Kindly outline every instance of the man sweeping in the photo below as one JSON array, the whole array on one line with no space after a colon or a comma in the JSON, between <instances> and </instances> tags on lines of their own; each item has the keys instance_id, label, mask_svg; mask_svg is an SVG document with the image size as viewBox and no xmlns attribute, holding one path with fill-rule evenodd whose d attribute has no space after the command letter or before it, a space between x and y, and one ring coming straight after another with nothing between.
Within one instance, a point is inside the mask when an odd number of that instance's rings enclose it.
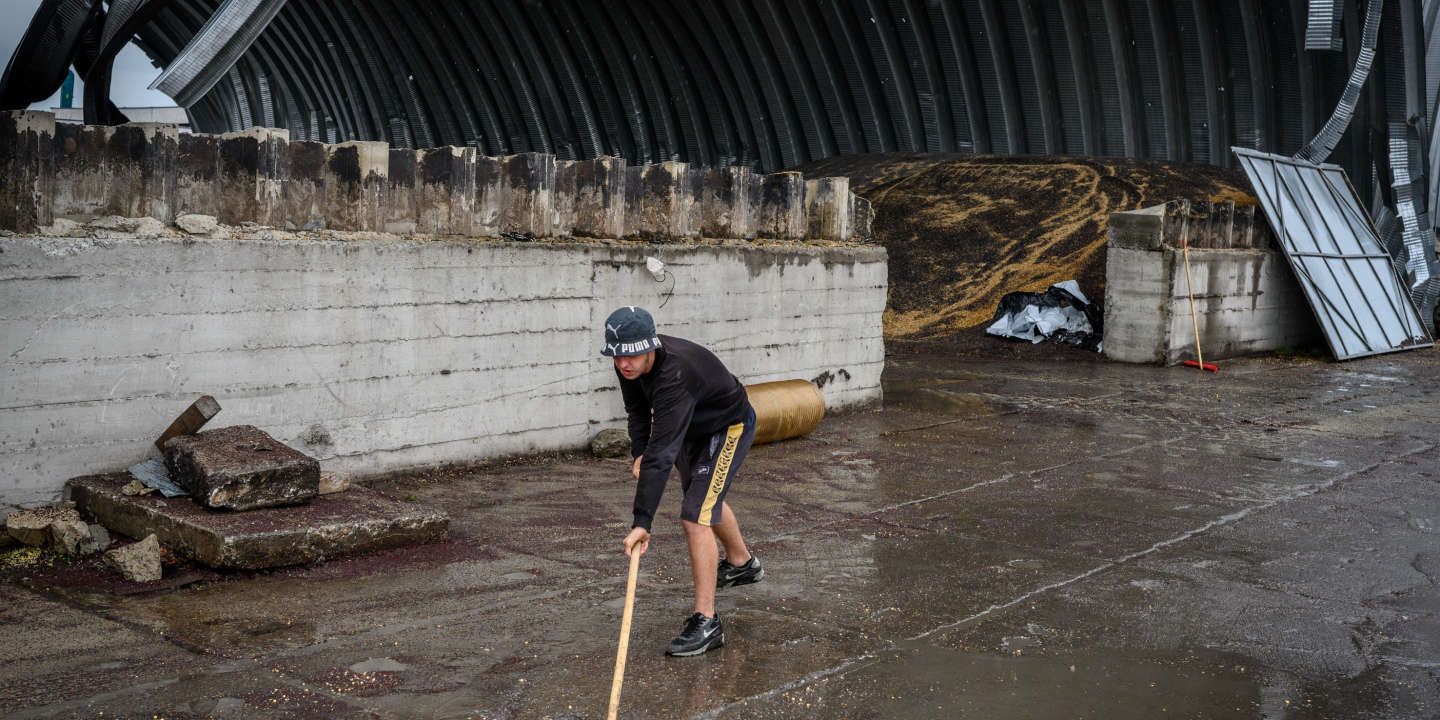
<instances>
[{"instance_id":1,"label":"man sweeping","mask_svg":"<svg viewBox=\"0 0 1440 720\"><path fill-rule=\"evenodd\" d=\"M715 589L758 582L765 573L758 560L749 551L725 496L755 436L755 415L744 388L715 355L703 347L679 338L657 335L654 320L646 310L631 306L617 309L606 321L603 355L613 358L627 414L636 487L632 528L623 541L626 556L647 551L651 525L672 466L680 473L683 495L681 516L691 560L695 604L692 614L665 652L672 656L695 656L724 644L723 626L715 611ZM716 539L726 552L720 560Z\"/></svg>"}]
</instances>

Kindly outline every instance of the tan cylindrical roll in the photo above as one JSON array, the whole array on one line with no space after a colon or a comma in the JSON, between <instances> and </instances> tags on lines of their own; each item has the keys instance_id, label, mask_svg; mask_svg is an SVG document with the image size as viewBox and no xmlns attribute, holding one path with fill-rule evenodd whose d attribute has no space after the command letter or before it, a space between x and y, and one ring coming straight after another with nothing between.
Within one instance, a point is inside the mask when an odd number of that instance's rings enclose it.
<instances>
[{"instance_id":1,"label":"tan cylindrical roll","mask_svg":"<svg viewBox=\"0 0 1440 720\"><path fill-rule=\"evenodd\" d=\"M756 414L756 433L753 444L758 445L803 436L813 431L819 424L825 413L824 398L817 386L806 380L795 379L754 384L745 387Z\"/></svg>"}]
</instances>

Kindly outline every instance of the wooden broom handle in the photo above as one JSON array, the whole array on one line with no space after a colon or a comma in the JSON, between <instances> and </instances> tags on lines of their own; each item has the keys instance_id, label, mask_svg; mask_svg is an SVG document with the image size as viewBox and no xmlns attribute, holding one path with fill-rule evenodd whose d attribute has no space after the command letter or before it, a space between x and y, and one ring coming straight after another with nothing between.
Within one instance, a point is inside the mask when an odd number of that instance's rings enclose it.
<instances>
[{"instance_id":1,"label":"wooden broom handle","mask_svg":"<svg viewBox=\"0 0 1440 720\"><path fill-rule=\"evenodd\" d=\"M632 620L641 548L638 542L636 547L632 548L623 614L613 680L607 716L608 720L616 720L617 717L625 666L628 653L628 644Z\"/></svg>"}]
</instances>

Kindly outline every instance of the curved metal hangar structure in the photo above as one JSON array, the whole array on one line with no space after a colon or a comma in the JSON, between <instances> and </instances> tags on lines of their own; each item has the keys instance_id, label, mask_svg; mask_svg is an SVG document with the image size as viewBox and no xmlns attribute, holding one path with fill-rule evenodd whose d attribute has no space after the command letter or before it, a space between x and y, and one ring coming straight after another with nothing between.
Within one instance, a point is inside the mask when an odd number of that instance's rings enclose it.
<instances>
[{"instance_id":1,"label":"curved metal hangar structure","mask_svg":"<svg viewBox=\"0 0 1440 720\"><path fill-rule=\"evenodd\" d=\"M707 165L743 163L769 171L839 154L903 151L1101 155L1231 164L1230 145L1293 154L1319 132L1339 104L1353 69L1370 61L1362 50L1367 11L1379 0L736 0L350 0L44 0L0 87L5 108L20 108L53 94L72 63L86 81L86 121L111 124L125 120L106 98L113 56L132 38L167 72L160 86L188 108L197 131L220 132L260 125L288 128L296 139L377 139L399 146L472 145L491 155L537 150L572 159L612 153L640 163L676 159ZM1409 177L1434 176L1428 138L1435 113L1440 51L1434 41L1438 0L1386 0L1383 5L1370 80L1351 102L1354 116L1331 158L1348 168L1363 196L1394 205L1392 161L1413 162Z\"/></svg>"}]
</instances>

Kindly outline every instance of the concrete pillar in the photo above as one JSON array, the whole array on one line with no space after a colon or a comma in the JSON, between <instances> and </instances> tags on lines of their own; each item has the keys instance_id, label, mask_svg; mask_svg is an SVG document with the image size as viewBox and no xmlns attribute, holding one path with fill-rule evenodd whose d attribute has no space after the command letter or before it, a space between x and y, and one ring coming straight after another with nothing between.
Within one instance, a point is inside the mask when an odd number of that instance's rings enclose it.
<instances>
[{"instance_id":1,"label":"concrete pillar","mask_svg":"<svg viewBox=\"0 0 1440 720\"><path fill-rule=\"evenodd\" d=\"M388 183L389 147L386 142L366 141L353 141L326 145L327 159L324 168L324 199L323 210L327 228L349 231L380 231L384 225L384 198Z\"/></svg>"},{"instance_id":2,"label":"concrete pillar","mask_svg":"<svg viewBox=\"0 0 1440 720\"><path fill-rule=\"evenodd\" d=\"M408 234L416 232L418 221L417 188L417 179L418 151L406 148L391 148L389 152L388 179L389 186L385 206L385 219L384 230L389 233Z\"/></svg>"},{"instance_id":3,"label":"concrete pillar","mask_svg":"<svg viewBox=\"0 0 1440 720\"><path fill-rule=\"evenodd\" d=\"M757 180L752 170L744 166L730 166L705 170L702 177L699 202L700 206L700 233L705 237L716 238L753 239L755 235L754 209L751 204L750 188Z\"/></svg>"},{"instance_id":4,"label":"concrete pillar","mask_svg":"<svg viewBox=\"0 0 1440 720\"><path fill-rule=\"evenodd\" d=\"M325 170L327 151L325 144L317 141L292 141L287 144L285 155L285 176L284 180L286 213L285 227L292 230L316 230L325 228L327 221L325 210Z\"/></svg>"},{"instance_id":5,"label":"concrete pillar","mask_svg":"<svg viewBox=\"0 0 1440 720\"><path fill-rule=\"evenodd\" d=\"M760 203L757 215L757 236L761 238L785 240L803 239L806 233L804 176L797 172L781 172L766 175L761 178Z\"/></svg>"},{"instance_id":6,"label":"concrete pillar","mask_svg":"<svg viewBox=\"0 0 1440 720\"><path fill-rule=\"evenodd\" d=\"M53 113L22 111L0 111L0 229L26 233L53 223L53 204L55 173L54 157L56 125Z\"/></svg>"},{"instance_id":7,"label":"concrete pillar","mask_svg":"<svg viewBox=\"0 0 1440 720\"><path fill-rule=\"evenodd\" d=\"M818 241L843 242L849 240L851 234L849 178L845 177L829 177L805 181L805 202L807 218L807 238Z\"/></svg>"},{"instance_id":8,"label":"concrete pillar","mask_svg":"<svg viewBox=\"0 0 1440 720\"><path fill-rule=\"evenodd\" d=\"M475 199L473 205L475 215L472 224L472 231L476 236L496 237L500 234L504 191L504 158L489 156L477 156L476 163Z\"/></svg>"},{"instance_id":9,"label":"concrete pillar","mask_svg":"<svg viewBox=\"0 0 1440 720\"><path fill-rule=\"evenodd\" d=\"M549 154L535 153L523 153L504 157L502 167L502 203L500 225L502 231L525 234L535 238L547 237L552 234L555 176L555 157Z\"/></svg>"},{"instance_id":10,"label":"concrete pillar","mask_svg":"<svg viewBox=\"0 0 1440 720\"><path fill-rule=\"evenodd\" d=\"M476 170L476 148L447 146L423 150L418 153L420 163L416 175L417 230L422 233L442 235L471 235L474 221Z\"/></svg>"},{"instance_id":11,"label":"concrete pillar","mask_svg":"<svg viewBox=\"0 0 1440 720\"><path fill-rule=\"evenodd\" d=\"M59 153L56 159L56 181L53 203L54 215L64 217L92 217L110 215L129 217L152 217L167 223L174 217L175 174L178 149L178 130L176 126L152 123L134 123L117 126L56 125L56 136Z\"/></svg>"},{"instance_id":12,"label":"concrete pillar","mask_svg":"<svg viewBox=\"0 0 1440 720\"><path fill-rule=\"evenodd\" d=\"M265 226L282 228L287 226L287 202L286 181L290 160L289 130L257 127L243 131L219 135L218 188L216 194L217 208L216 217L221 223L233 225L250 222Z\"/></svg>"},{"instance_id":13,"label":"concrete pillar","mask_svg":"<svg viewBox=\"0 0 1440 720\"><path fill-rule=\"evenodd\" d=\"M625 196L627 163L622 157L599 157L591 160L576 162L575 171L574 226L571 233L578 237L619 238L625 236Z\"/></svg>"}]
</instances>

